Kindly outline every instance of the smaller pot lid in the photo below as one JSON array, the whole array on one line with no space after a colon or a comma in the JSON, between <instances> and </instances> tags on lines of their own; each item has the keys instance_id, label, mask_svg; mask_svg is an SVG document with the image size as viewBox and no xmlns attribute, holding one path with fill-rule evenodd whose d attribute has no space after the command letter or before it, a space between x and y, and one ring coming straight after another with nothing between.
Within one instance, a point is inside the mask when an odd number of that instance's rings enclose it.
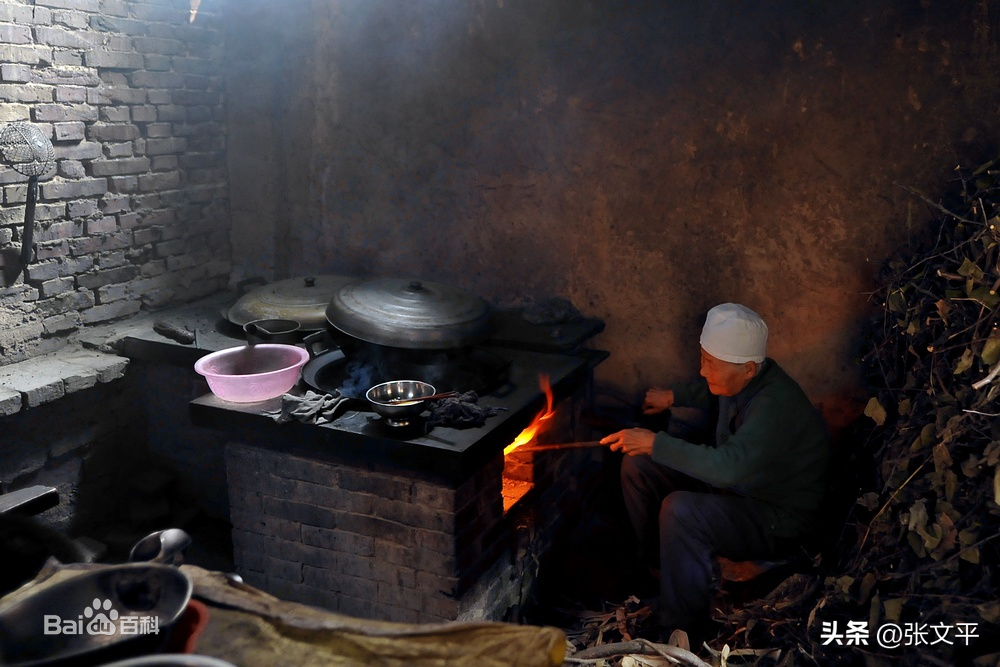
<instances>
[{"instance_id":1,"label":"smaller pot lid","mask_svg":"<svg viewBox=\"0 0 1000 667\"><path fill-rule=\"evenodd\" d=\"M342 332L364 341L385 346L412 349L451 349L475 344L488 337L490 326L490 307L483 299L464 290L433 282L399 278L377 278L351 283L340 289L330 302L326 312L329 323Z\"/></svg>"},{"instance_id":2,"label":"smaller pot lid","mask_svg":"<svg viewBox=\"0 0 1000 667\"><path fill-rule=\"evenodd\" d=\"M350 276L330 275L321 275L291 278L271 283L252 289L241 297L227 310L226 319L241 327L251 321L262 319L288 319L298 321L302 331L316 331L326 328L325 310L331 299L342 287L356 279Z\"/></svg>"}]
</instances>

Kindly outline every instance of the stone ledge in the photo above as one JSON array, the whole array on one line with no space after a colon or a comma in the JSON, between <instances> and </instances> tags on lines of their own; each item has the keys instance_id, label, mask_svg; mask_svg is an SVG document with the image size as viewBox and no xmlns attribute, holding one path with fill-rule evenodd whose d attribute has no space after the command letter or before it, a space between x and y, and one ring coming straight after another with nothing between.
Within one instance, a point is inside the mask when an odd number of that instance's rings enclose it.
<instances>
[{"instance_id":1,"label":"stone ledge","mask_svg":"<svg viewBox=\"0 0 1000 667\"><path fill-rule=\"evenodd\" d=\"M6 416L56 400L69 394L123 377L129 360L119 356L72 346L53 353L10 365L0 367L0 415Z\"/></svg>"},{"instance_id":2,"label":"stone ledge","mask_svg":"<svg viewBox=\"0 0 1000 667\"><path fill-rule=\"evenodd\" d=\"M234 294L219 293L193 303L153 312L142 312L116 322L88 328L73 338L69 346L52 353L0 367L0 417L10 415L57 400L69 394L123 377L126 368L133 359L163 363L182 357L184 366L191 367L197 358L215 350L242 344L240 340L221 334L216 327L222 307L233 302ZM160 319L196 332L195 344L182 344L156 333L153 325ZM139 351L137 357L127 353L130 346L133 353Z\"/></svg>"}]
</instances>

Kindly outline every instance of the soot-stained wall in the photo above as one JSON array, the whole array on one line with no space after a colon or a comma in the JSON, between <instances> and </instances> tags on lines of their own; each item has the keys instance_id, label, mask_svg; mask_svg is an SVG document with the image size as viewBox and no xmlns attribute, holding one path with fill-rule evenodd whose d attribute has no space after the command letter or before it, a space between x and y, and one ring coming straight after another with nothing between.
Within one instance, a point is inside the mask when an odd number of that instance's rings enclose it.
<instances>
[{"instance_id":1,"label":"soot-stained wall","mask_svg":"<svg viewBox=\"0 0 1000 667\"><path fill-rule=\"evenodd\" d=\"M796 375L819 403L852 395L857 381L854 360L877 268L894 248L916 235L933 211L904 187L923 188L931 198L947 186L956 166L972 168L993 157L997 141L997 2L904 3L764 1L615 2L478 0L252 2L228 11L229 168L233 217L234 279L260 274L274 278L320 273L421 276L467 288L502 306L559 295L608 325L598 344L613 354L598 370L598 381L638 397L646 386L696 372L698 330L705 311L720 301L740 301L759 311L771 325L771 354Z\"/></svg>"},{"instance_id":2,"label":"soot-stained wall","mask_svg":"<svg viewBox=\"0 0 1000 667\"><path fill-rule=\"evenodd\" d=\"M130 317L139 312L187 302L226 288L230 272L224 115L223 32L216 13L204 11L196 24L189 21L189 0L3 0L0 4L0 248L0 367L61 350L87 328ZM26 171L24 143L16 129L23 124L36 129L43 147L47 139L53 145L51 161L42 150ZM28 172L41 169L34 213L29 215ZM31 242L24 222L32 222Z\"/></svg>"}]
</instances>

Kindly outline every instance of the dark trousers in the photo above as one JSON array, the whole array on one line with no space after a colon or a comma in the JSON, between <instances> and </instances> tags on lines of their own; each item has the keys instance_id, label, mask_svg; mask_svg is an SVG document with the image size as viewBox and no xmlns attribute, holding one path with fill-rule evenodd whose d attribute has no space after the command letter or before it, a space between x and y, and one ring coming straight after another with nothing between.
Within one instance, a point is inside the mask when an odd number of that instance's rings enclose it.
<instances>
[{"instance_id":1,"label":"dark trousers","mask_svg":"<svg viewBox=\"0 0 1000 667\"><path fill-rule=\"evenodd\" d=\"M667 629L683 629L691 633L699 633L709 621L710 605L714 591L713 556L721 556L734 560L769 558L779 554L789 546L787 542L770 534L756 502L747 498L714 490L707 485L653 461L650 456L624 456L621 474L624 503L639 543L640 554L646 563L660 569L660 622Z\"/></svg>"}]
</instances>

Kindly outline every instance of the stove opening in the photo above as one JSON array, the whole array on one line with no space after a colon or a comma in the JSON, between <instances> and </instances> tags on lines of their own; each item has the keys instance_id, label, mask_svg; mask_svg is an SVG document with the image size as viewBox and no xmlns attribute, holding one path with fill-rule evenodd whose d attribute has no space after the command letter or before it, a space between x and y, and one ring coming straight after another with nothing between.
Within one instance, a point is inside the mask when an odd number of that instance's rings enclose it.
<instances>
[{"instance_id":1,"label":"stove opening","mask_svg":"<svg viewBox=\"0 0 1000 667\"><path fill-rule=\"evenodd\" d=\"M534 488L534 474L533 457L529 454L517 454L518 449L526 445L534 444L541 433L546 431L553 422L555 415L553 394L549 378L546 374L539 374L539 386L545 394L546 406L534 418L530 424L504 449L504 469L502 479L503 509L505 514Z\"/></svg>"}]
</instances>

